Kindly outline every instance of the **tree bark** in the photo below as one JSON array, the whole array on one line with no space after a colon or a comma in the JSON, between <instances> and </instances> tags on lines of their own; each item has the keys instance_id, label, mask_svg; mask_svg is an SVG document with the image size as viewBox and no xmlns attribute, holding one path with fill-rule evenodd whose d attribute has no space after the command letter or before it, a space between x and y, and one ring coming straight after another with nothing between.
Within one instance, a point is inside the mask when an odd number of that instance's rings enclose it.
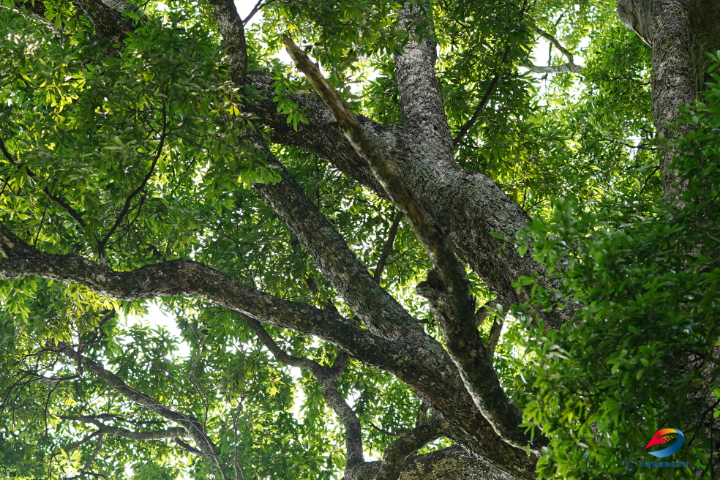
<instances>
[{"instance_id":1,"label":"tree bark","mask_svg":"<svg viewBox=\"0 0 720 480\"><path fill-rule=\"evenodd\" d=\"M512 243L518 231L524 229L530 219L526 212L504 192L486 174L461 168L454 159L451 134L448 127L434 70L435 46L426 38L419 44L411 40L396 61L403 122L400 126L384 126L358 115L360 124L386 154L395 161L405 182L427 211L435 218L456 254L481 278L506 308L526 300L529 296L530 287L523 288L519 294L512 285L521 275L538 277L541 286L550 287L547 271L532 259L532 249L524 256L519 255ZM247 78L263 97L248 104L247 108L272 129L270 137L273 142L300 146L329 161L344 173L384 198L389 198L366 162L343 135L329 110L315 96L304 94L293 97L305 110L309 123L292 130L271 100L275 95L269 75L251 71ZM573 316L573 309L540 312L548 328L556 328ZM511 240L509 244L490 234L495 233Z\"/></svg>"},{"instance_id":2,"label":"tree bark","mask_svg":"<svg viewBox=\"0 0 720 480\"><path fill-rule=\"evenodd\" d=\"M704 52L714 52L720 49L720 6L717 2L704 0L618 0L617 11L620 19L624 25L635 32L652 50L652 111L657 134L670 138L681 137L691 130L691 126L683 125L676 129L673 125L679 116L679 108L694 103L705 89L705 83L708 79L706 72L708 59ZM662 152L660 163L663 188L667 199L673 201L682 185L677 173L669 167L675 153L673 149Z\"/></svg>"},{"instance_id":3,"label":"tree bark","mask_svg":"<svg viewBox=\"0 0 720 480\"><path fill-rule=\"evenodd\" d=\"M471 454L461 447L457 446L422 455L409 457L404 461L399 480L518 480L515 476L497 469L486 461ZM369 462L354 470L352 476L347 476L342 480L375 480L382 462L376 462Z\"/></svg>"}]
</instances>

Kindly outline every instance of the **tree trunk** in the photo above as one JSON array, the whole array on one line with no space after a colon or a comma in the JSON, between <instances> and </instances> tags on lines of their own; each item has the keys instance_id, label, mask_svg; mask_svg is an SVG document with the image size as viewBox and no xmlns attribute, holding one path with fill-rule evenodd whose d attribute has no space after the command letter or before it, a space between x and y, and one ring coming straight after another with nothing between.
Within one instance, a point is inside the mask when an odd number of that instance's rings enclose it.
<instances>
[{"instance_id":1,"label":"tree trunk","mask_svg":"<svg viewBox=\"0 0 720 480\"><path fill-rule=\"evenodd\" d=\"M679 115L679 107L694 103L705 89L707 64L709 60L705 52L714 52L720 49L720 2L696 0L619 0L617 10L620 19L625 26L637 33L642 40L652 48L652 113L658 134L670 138L682 136L691 130L690 125L683 125L677 130L673 126ZM676 196L681 184L676 172L669 168L675 151L665 151L660 160L663 188L666 196L671 202Z\"/></svg>"}]
</instances>

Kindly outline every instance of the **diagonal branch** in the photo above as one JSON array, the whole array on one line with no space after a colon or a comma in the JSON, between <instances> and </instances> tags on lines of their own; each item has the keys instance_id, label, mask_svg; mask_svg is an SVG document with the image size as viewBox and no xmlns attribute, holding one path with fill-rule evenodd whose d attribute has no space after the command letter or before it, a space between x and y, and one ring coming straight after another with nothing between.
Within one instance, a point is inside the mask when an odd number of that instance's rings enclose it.
<instances>
[{"instance_id":1,"label":"diagonal branch","mask_svg":"<svg viewBox=\"0 0 720 480\"><path fill-rule=\"evenodd\" d=\"M505 49L495 75L489 84L484 94L469 120L462 126L453 140L453 146L457 146L476 122L479 116L479 115L486 106L502 74L502 68L508 57L511 51L511 47L509 44Z\"/></svg>"},{"instance_id":2,"label":"diagonal branch","mask_svg":"<svg viewBox=\"0 0 720 480\"><path fill-rule=\"evenodd\" d=\"M243 26L247 25L247 24L253 17L258 12L263 8L275 2L277 0L258 0L253 8L246 17L246 18L242 20Z\"/></svg>"},{"instance_id":3,"label":"diagonal branch","mask_svg":"<svg viewBox=\"0 0 720 480\"><path fill-rule=\"evenodd\" d=\"M569 64L574 64L574 59L573 54L560 43L554 36L543 30L537 27L536 31L539 35L551 42L558 50L560 50L567 59Z\"/></svg>"},{"instance_id":4,"label":"diagonal branch","mask_svg":"<svg viewBox=\"0 0 720 480\"><path fill-rule=\"evenodd\" d=\"M54 33L55 29L55 25L44 17L47 9L43 1L21 0L14 0L13 5L14 10L20 13L24 10L29 11L37 21L49 27Z\"/></svg>"},{"instance_id":5,"label":"diagonal branch","mask_svg":"<svg viewBox=\"0 0 720 480\"><path fill-rule=\"evenodd\" d=\"M498 434L511 445L522 448L530 443L530 438L520 426L522 419L517 410L510 402L501 385L475 325L474 318L474 304L464 267L455 256L435 220L420 203L406 184L397 166L366 133L353 114L334 89L324 78L318 68L289 38L284 36L283 40L291 57L299 70L304 73L320 96L333 113L341 129L371 166L374 173L388 194L409 219L435 268L428 273L428 280L417 287L429 299L441 323L450 356L458 367L465 384L476 405Z\"/></svg>"},{"instance_id":6,"label":"diagonal branch","mask_svg":"<svg viewBox=\"0 0 720 480\"><path fill-rule=\"evenodd\" d=\"M527 68L532 72L541 74L548 73L578 73L583 70L583 67L574 63L574 55L566 48L552 35L541 29L537 28L536 32L541 36L548 40L554 46L567 58L568 62L560 65L538 66L530 63L522 65Z\"/></svg>"},{"instance_id":7,"label":"diagonal branch","mask_svg":"<svg viewBox=\"0 0 720 480\"><path fill-rule=\"evenodd\" d=\"M265 346L275 357L279 361L288 365L305 369L312 373L321 386L323 396L328 404L340 419L345 430L345 440L347 456L346 463L346 474L358 465L364 462L361 424L356 414L337 389L336 382L347 364L348 356L345 352L340 351L332 367L325 367L310 359L294 357L283 351L276 343L258 321L245 317L245 321Z\"/></svg>"},{"instance_id":8,"label":"diagonal branch","mask_svg":"<svg viewBox=\"0 0 720 480\"><path fill-rule=\"evenodd\" d=\"M374 280L379 284L382 277L382 274L386 264L387 260L393 249L393 245L402 217L402 213L398 212L395 217L389 231L388 237L382 251L373 275Z\"/></svg>"},{"instance_id":9,"label":"diagonal branch","mask_svg":"<svg viewBox=\"0 0 720 480\"><path fill-rule=\"evenodd\" d=\"M215 445L205 432L200 421L162 404L153 398L134 389L128 385L119 377L107 370L103 366L79 353L67 345L59 343L60 351L70 358L78 362L85 370L90 372L105 382L108 386L127 399L166 419L174 422L181 426L204 454L212 458L222 478L227 480L223 467L219 459ZM117 434L123 436L139 433L120 428L110 427L112 431L107 433L122 432ZM99 421L90 417L84 417L91 423L102 425Z\"/></svg>"},{"instance_id":10,"label":"diagonal branch","mask_svg":"<svg viewBox=\"0 0 720 480\"><path fill-rule=\"evenodd\" d=\"M135 25L133 21L123 16L123 12L139 13L139 9L134 5L124 0L112 0L105 2L101 0L77 0L77 3L83 11L90 19L95 29L95 33L119 43L122 43L127 36L127 32L131 32L135 30Z\"/></svg>"},{"instance_id":11,"label":"diagonal branch","mask_svg":"<svg viewBox=\"0 0 720 480\"><path fill-rule=\"evenodd\" d=\"M247 132L251 135L248 139L264 156L266 162L280 173L281 180L274 184L255 184L254 187L277 214L293 235L301 242L324 276L337 291L353 311L372 332L392 340L413 334L420 334L422 330L412 316L386 291L380 287L334 227L309 198L293 178L273 155L261 137L257 133ZM376 313L383 312L382 316Z\"/></svg>"},{"instance_id":12,"label":"diagonal branch","mask_svg":"<svg viewBox=\"0 0 720 480\"><path fill-rule=\"evenodd\" d=\"M114 223L104 237L98 243L98 256L103 264L105 262L105 248L109 240L127 215L131 209L132 201L138 194L144 190L148 182L153 175L158 161L162 154L167 134L167 102L166 97L163 101L162 114L162 131L157 149L148 172L136 189L132 191L125 201L123 208Z\"/></svg>"},{"instance_id":13,"label":"diagonal branch","mask_svg":"<svg viewBox=\"0 0 720 480\"><path fill-rule=\"evenodd\" d=\"M84 228L86 224L80 213L75 210L67 201L60 196L53 195L48 187L44 187L43 192L52 200L65 209L70 216L77 221L77 223ZM9 151L5 143L1 137L0 140L0 150L8 161L12 164L18 166L25 166L28 176L32 178L38 178L36 174L25 165L14 157Z\"/></svg>"},{"instance_id":14,"label":"diagonal branch","mask_svg":"<svg viewBox=\"0 0 720 480\"><path fill-rule=\"evenodd\" d=\"M69 444L68 444L60 449L68 454L94 438L100 434L100 432L96 430L77 441ZM58 449L50 456L53 457L58 455L61 453Z\"/></svg>"},{"instance_id":15,"label":"diagonal branch","mask_svg":"<svg viewBox=\"0 0 720 480\"><path fill-rule=\"evenodd\" d=\"M173 441L184 450L195 455L202 456L207 456L207 454L206 454L183 441L179 438L174 438Z\"/></svg>"},{"instance_id":16,"label":"diagonal branch","mask_svg":"<svg viewBox=\"0 0 720 480\"><path fill-rule=\"evenodd\" d=\"M97 437L96 441L96 445L93 451L90 456L86 461L83 466L83 471L88 471L99 454L102 448L104 436L101 432Z\"/></svg>"}]
</instances>

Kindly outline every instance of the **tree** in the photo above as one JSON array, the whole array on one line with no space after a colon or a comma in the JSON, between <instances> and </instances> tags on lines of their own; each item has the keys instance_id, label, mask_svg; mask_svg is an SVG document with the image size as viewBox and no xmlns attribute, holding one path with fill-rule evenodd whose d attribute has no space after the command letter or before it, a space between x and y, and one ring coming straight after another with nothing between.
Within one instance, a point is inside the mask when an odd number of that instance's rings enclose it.
<instances>
[{"instance_id":1,"label":"tree","mask_svg":"<svg viewBox=\"0 0 720 480\"><path fill-rule=\"evenodd\" d=\"M684 105L696 103L715 65L705 52L718 50L718 6L659 0L609 5L605 2L452 1L393 3L362 0L258 2L264 21L249 29L228 0L129 3L123 0L34 1L6 2L2 14L2 59L0 273L2 285L0 468L10 478L271 478L420 479L565 477L658 475L638 467L643 441L664 418L693 433L686 450L694 468L662 471L668 475L703 474L713 453L717 324L716 87L673 129ZM121 325L120 313L143 312L151 298L175 315L190 354L177 356L178 340L162 329ZM539 37L563 55L540 67L528 57ZM283 64L272 56L284 47L296 65ZM301 417L291 412L299 391L305 396ZM576 64L573 50L585 52L586 65ZM655 132L674 141L654 143ZM684 396L660 395L672 387Z\"/></svg>"}]
</instances>

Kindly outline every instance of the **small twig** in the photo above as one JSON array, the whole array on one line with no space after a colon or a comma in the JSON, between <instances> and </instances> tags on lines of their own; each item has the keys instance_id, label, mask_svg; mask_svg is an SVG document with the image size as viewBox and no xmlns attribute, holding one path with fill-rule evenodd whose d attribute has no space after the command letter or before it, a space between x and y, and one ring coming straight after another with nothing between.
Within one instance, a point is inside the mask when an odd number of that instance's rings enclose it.
<instances>
[{"instance_id":1,"label":"small twig","mask_svg":"<svg viewBox=\"0 0 720 480\"><path fill-rule=\"evenodd\" d=\"M167 101L165 98L163 101L162 115L163 129L157 149L156 154L153 159L149 170L139 186L126 198L123 208L116 220L104 237L98 243L98 256L103 264L105 261L105 248L110 238L130 211L132 202L135 196L142 192L153 174L158 161L162 153L167 134Z\"/></svg>"},{"instance_id":2,"label":"small twig","mask_svg":"<svg viewBox=\"0 0 720 480\"><path fill-rule=\"evenodd\" d=\"M393 249L393 244L403 215L402 212L398 212L395 217L389 231L388 237L380 256L378 263L373 276L376 282L379 284L388 258Z\"/></svg>"},{"instance_id":3,"label":"small twig","mask_svg":"<svg viewBox=\"0 0 720 480\"><path fill-rule=\"evenodd\" d=\"M481 100L470 118L460 129L453 141L453 146L457 146L462 139L476 122L480 113L486 106L502 74L502 66L506 61L511 50L511 45L506 46L506 47L500 62L498 66L498 70L488 86Z\"/></svg>"},{"instance_id":4,"label":"small twig","mask_svg":"<svg viewBox=\"0 0 720 480\"><path fill-rule=\"evenodd\" d=\"M641 195L643 194L647 186L649 181L656 172L660 169L660 165L654 167L644 182L642 187L639 193Z\"/></svg>"},{"instance_id":5,"label":"small twig","mask_svg":"<svg viewBox=\"0 0 720 480\"><path fill-rule=\"evenodd\" d=\"M263 4L263 0L259 0L244 20L242 20L243 25L245 26L255 14L263 8L270 4L275 2L277 0L269 0L264 3Z\"/></svg>"}]
</instances>

